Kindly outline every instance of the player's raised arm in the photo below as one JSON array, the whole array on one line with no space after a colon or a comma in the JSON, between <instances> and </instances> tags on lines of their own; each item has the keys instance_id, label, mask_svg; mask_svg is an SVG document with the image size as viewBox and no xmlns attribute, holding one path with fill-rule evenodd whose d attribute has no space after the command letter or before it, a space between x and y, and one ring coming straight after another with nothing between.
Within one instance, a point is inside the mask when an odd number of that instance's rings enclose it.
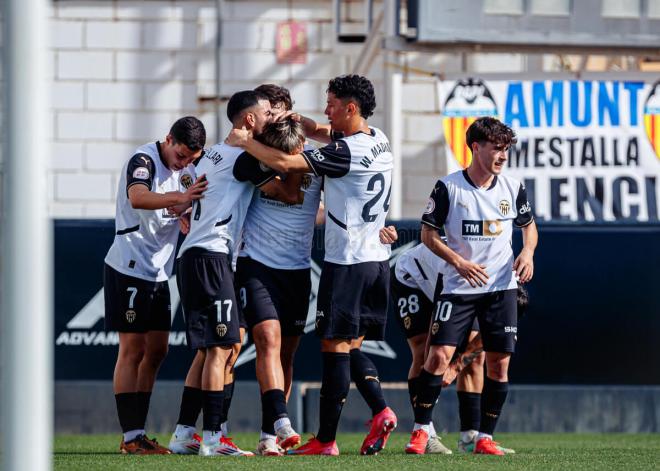
<instances>
[{"instance_id":1,"label":"player's raised arm","mask_svg":"<svg viewBox=\"0 0 660 471\"><path fill-rule=\"evenodd\" d=\"M290 116L295 120L301 123L304 129L305 135L309 138L325 144L331 143L331 126L328 124L321 124L310 118L297 113L292 113Z\"/></svg>"},{"instance_id":2,"label":"player's raised arm","mask_svg":"<svg viewBox=\"0 0 660 471\"><path fill-rule=\"evenodd\" d=\"M242 129L232 129L227 138L226 143L231 146L241 147L264 164L274 170L281 173L304 173L310 171L310 167L303 155L301 154L290 155L278 149L264 145L252 137L249 131Z\"/></svg>"}]
</instances>

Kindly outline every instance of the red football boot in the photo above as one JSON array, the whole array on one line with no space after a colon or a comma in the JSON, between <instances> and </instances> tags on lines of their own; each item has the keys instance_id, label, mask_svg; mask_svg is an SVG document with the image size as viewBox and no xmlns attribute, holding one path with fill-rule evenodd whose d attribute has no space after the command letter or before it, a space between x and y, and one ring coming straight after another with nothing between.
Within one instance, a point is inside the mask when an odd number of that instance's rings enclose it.
<instances>
[{"instance_id":1,"label":"red football boot","mask_svg":"<svg viewBox=\"0 0 660 471\"><path fill-rule=\"evenodd\" d=\"M374 455L384 449L391 432L397 427L397 418L393 411L388 407L387 407L372 418L370 431L364 440L360 450L360 454L365 455Z\"/></svg>"},{"instance_id":2,"label":"red football boot","mask_svg":"<svg viewBox=\"0 0 660 471\"><path fill-rule=\"evenodd\" d=\"M287 451L287 455L323 455L336 456L340 454L335 440L333 441L325 443L320 442L316 437L312 437L308 442L295 449L291 449Z\"/></svg>"},{"instance_id":3,"label":"red football boot","mask_svg":"<svg viewBox=\"0 0 660 471\"><path fill-rule=\"evenodd\" d=\"M405 452L408 454L425 454L426 447L429 439L428 433L422 429L417 430L413 431L409 442L405 447Z\"/></svg>"},{"instance_id":4,"label":"red football boot","mask_svg":"<svg viewBox=\"0 0 660 471\"><path fill-rule=\"evenodd\" d=\"M481 454L496 455L501 456L505 454L498 446L497 442L495 442L490 438L485 437L477 440L474 450L474 454Z\"/></svg>"}]
</instances>

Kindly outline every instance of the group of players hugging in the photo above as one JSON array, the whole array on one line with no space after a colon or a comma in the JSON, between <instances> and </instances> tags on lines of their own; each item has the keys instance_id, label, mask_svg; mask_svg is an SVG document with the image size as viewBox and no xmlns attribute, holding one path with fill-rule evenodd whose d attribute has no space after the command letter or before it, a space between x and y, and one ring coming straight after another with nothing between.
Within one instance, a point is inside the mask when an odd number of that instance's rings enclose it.
<instances>
[{"instance_id":1,"label":"group of players hugging","mask_svg":"<svg viewBox=\"0 0 660 471\"><path fill-rule=\"evenodd\" d=\"M117 195L115 239L105 259L104 284L106 329L119 332L119 348L113 381L118 416L123 435L119 451L126 454L254 455L236 446L228 435L227 419L234 391L234 366L247 330L256 346L256 373L261 393L262 423L257 455L339 455L335 433L352 380L371 410L370 428L359 453L378 454L397 425L397 417L386 402L374 363L360 350L364 340L383 340L389 303L413 353L408 382L415 423L406 454L451 453L436 434L430 418L442 388L457 379L461 432L458 451L499 455L512 452L491 439L507 395L509 361L516 342L517 319L526 305L525 292L518 287L532 278L537 231L522 183L501 174L515 136L511 129L492 117L477 118L465 135L473 157L469 168L438 179L422 217L421 244L403 253L390 271L390 244L398 239L395 228L384 224L390 204L393 156L385 133L367 123L376 105L373 86L365 76L345 75L328 81L325 125L291 111L293 102L286 88L269 84L233 94L227 105L227 116L233 127L225 141L205 148L205 126L193 116L176 120L164 140L141 145L123 166ZM287 414L295 353L306 324L311 285L310 274L312 240L315 224L325 224L325 256L318 292L315 328L323 358L318 434L303 445ZM186 324L187 345L196 352L185 381L177 425L167 448L146 436L145 423L157 371L167 353L171 316L168 282L176 262L176 278ZM515 259L511 246L512 224L522 228L523 248ZM203 418L203 435L195 433L200 411ZM180 231L187 235L177 252ZM307 140L321 142L323 147L312 147Z\"/></svg>"}]
</instances>

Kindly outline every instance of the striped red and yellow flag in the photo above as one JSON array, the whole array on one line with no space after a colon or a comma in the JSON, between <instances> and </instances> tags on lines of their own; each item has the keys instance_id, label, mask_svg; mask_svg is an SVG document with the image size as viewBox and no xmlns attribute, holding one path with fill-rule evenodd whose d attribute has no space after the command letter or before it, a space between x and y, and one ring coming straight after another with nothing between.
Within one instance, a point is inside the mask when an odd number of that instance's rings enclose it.
<instances>
[{"instance_id":1,"label":"striped red and yellow flag","mask_svg":"<svg viewBox=\"0 0 660 471\"><path fill-rule=\"evenodd\" d=\"M471 152L466 143L466 133L467 129L477 118L477 116L467 116L465 117L445 117L443 120L444 133L446 141L452 152L455 159L462 168L466 168L470 165L472 157Z\"/></svg>"},{"instance_id":2,"label":"striped red and yellow flag","mask_svg":"<svg viewBox=\"0 0 660 471\"><path fill-rule=\"evenodd\" d=\"M646 134L657 157L660 159L660 114L644 114L644 122L645 130Z\"/></svg>"}]
</instances>

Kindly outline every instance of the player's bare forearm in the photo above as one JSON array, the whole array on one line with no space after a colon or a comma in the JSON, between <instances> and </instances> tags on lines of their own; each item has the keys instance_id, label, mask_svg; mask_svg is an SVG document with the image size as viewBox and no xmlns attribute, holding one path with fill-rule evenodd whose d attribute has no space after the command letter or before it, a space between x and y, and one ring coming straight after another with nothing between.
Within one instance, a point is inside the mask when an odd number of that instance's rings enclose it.
<instances>
[{"instance_id":1,"label":"player's bare forearm","mask_svg":"<svg viewBox=\"0 0 660 471\"><path fill-rule=\"evenodd\" d=\"M483 345L481 339L481 334L478 334L468 345L465 352L456 359L452 361L443 376L443 386L447 386L451 384L462 370L470 365L483 351Z\"/></svg>"},{"instance_id":2,"label":"player's bare forearm","mask_svg":"<svg viewBox=\"0 0 660 471\"><path fill-rule=\"evenodd\" d=\"M310 171L309 165L304 157L300 154L291 155L277 149L265 145L249 136L242 147L249 153L272 169L282 173L304 173Z\"/></svg>"},{"instance_id":3,"label":"player's bare forearm","mask_svg":"<svg viewBox=\"0 0 660 471\"><path fill-rule=\"evenodd\" d=\"M314 120L305 116L298 114L299 121L303 126L305 134L308 138L315 140L322 143L327 144L331 142L331 125L323 125L318 123Z\"/></svg>"},{"instance_id":4,"label":"player's bare forearm","mask_svg":"<svg viewBox=\"0 0 660 471\"><path fill-rule=\"evenodd\" d=\"M317 213L315 220L315 225L321 225L325 224L325 207L323 201L321 201L318 208Z\"/></svg>"},{"instance_id":5,"label":"player's bare forearm","mask_svg":"<svg viewBox=\"0 0 660 471\"><path fill-rule=\"evenodd\" d=\"M422 224L421 237L422 242L435 254L440 257L448 263L454 266L462 257L455 252L443 242L437 230L426 224Z\"/></svg>"},{"instance_id":6,"label":"player's bare forearm","mask_svg":"<svg viewBox=\"0 0 660 471\"><path fill-rule=\"evenodd\" d=\"M169 192L161 194L150 191L146 186L141 184L131 186L128 191L129 200L133 208L138 209L153 210L162 209L183 204L185 203L182 201L183 193L179 192Z\"/></svg>"},{"instance_id":7,"label":"player's bare forearm","mask_svg":"<svg viewBox=\"0 0 660 471\"><path fill-rule=\"evenodd\" d=\"M486 266L478 264L464 258L454 251L443 242L437 230L426 224L422 224L422 230L421 237L422 241L432 252L440 257L455 268L458 273L473 287L483 286L487 284L489 276L486 271Z\"/></svg>"},{"instance_id":8,"label":"player's bare forearm","mask_svg":"<svg viewBox=\"0 0 660 471\"><path fill-rule=\"evenodd\" d=\"M538 232L537 227L535 221L532 221L531 223L521 229L523 238L523 250L529 250L533 254L537 246L538 242Z\"/></svg>"},{"instance_id":9,"label":"player's bare forearm","mask_svg":"<svg viewBox=\"0 0 660 471\"><path fill-rule=\"evenodd\" d=\"M520 253L514 262L514 269L521 283L527 283L532 279L534 271L533 255L538 243L538 233L535 222L533 220L530 224L522 228L523 242L523 247Z\"/></svg>"}]
</instances>

